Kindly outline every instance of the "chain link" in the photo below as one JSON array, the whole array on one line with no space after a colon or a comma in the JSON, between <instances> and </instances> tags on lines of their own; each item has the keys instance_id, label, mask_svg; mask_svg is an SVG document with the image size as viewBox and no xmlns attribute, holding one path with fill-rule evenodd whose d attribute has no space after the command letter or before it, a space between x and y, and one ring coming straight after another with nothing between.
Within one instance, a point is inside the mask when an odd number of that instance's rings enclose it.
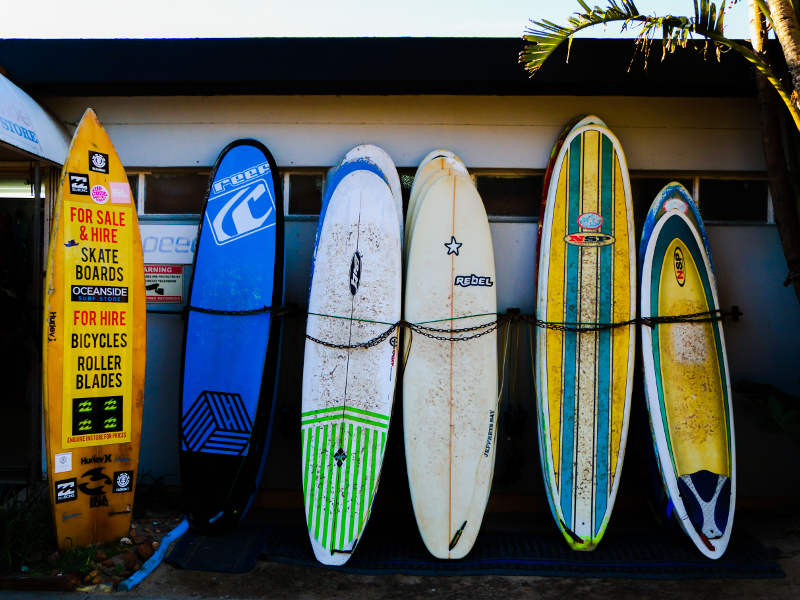
<instances>
[{"instance_id":1,"label":"chain link","mask_svg":"<svg viewBox=\"0 0 800 600\"><path fill-rule=\"evenodd\" d=\"M214 315L237 316L246 316L267 313L271 313L276 316L292 315L296 310L295 305L290 305L274 307L270 306L264 306L259 308L239 310L221 309L214 309L187 305L184 309L185 313L195 312Z\"/></svg>"},{"instance_id":2,"label":"chain link","mask_svg":"<svg viewBox=\"0 0 800 600\"><path fill-rule=\"evenodd\" d=\"M437 328L409 322L402 319L392 324L380 334L366 341L350 344L334 343L305 334L308 340L330 348L346 350L372 347L384 342L397 328L406 328L412 332L434 340L458 342L476 339L497 330L503 324L517 321L528 323L540 328L566 332L582 333L602 331L639 324L652 328L659 324L676 323L695 323L719 321L732 314L719 309L680 315L641 317L614 323L582 323L550 322L541 320L532 315L513 313L499 315L492 321L473 326L458 328ZM314 314L316 316L342 319L342 317L332 315ZM370 322L362 319L361 322Z\"/></svg>"}]
</instances>

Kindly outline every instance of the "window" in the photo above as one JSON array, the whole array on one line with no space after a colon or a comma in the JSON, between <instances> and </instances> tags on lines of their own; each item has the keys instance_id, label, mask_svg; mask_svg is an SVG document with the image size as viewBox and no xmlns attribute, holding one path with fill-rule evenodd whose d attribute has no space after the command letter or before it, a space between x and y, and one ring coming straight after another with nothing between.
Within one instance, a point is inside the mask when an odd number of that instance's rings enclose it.
<instances>
[{"instance_id":1,"label":"window","mask_svg":"<svg viewBox=\"0 0 800 600\"><path fill-rule=\"evenodd\" d=\"M641 228L651 205L659 191L667 184L676 181L681 184L693 195L693 177L681 177L664 175L658 176L641 176L632 174L630 178L634 217L634 220L637 230L641 230Z\"/></svg>"},{"instance_id":2,"label":"window","mask_svg":"<svg viewBox=\"0 0 800 600\"><path fill-rule=\"evenodd\" d=\"M144 204L145 212L149 214L201 214L207 190L209 173L191 172L158 172L156 173L147 173L145 177L145 185Z\"/></svg>"},{"instance_id":3,"label":"window","mask_svg":"<svg viewBox=\"0 0 800 600\"><path fill-rule=\"evenodd\" d=\"M685 186L698 206L705 223L748 224L765 224L773 222L767 180L762 177L738 177L727 173L700 175L639 174L631 173L631 186L634 205L634 213L637 226L641 226L654 197L663 186L672 181L677 181Z\"/></svg>"},{"instance_id":4,"label":"window","mask_svg":"<svg viewBox=\"0 0 800 600\"><path fill-rule=\"evenodd\" d=\"M4 179L0 180L0 198L33 198L33 187L30 180L25 178Z\"/></svg>"},{"instance_id":5,"label":"window","mask_svg":"<svg viewBox=\"0 0 800 600\"><path fill-rule=\"evenodd\" d=\"M321 208L324 177L322 172L299 172L286 174L284 181L284 193L288 198L288 214L297 215L319 215Z\"/></svg>"},{"instance_id":6,"label":"window","mask_svg":"<svg viewBox=\"0 0 800 600\"><path fill-rule=\"evenodd\" d=\"M138 207L139 193L139 175L135 173L128 175L128 180L132 197L135 205Z\"/></svg>"},{"instance_id":7,"label":"window","mask_svg":"<svg viewBox=\"0 0 800 600\"><path fill-rule=\"evenodd\" d=\"M700 177L699 184L700 210L704 220L709 221L738 222L767 222L769 197L767 180L751 179L716 179Z\"/></svg>"},{"instance_id":8,"label":"window","mask_svg":"<svg viewBox=\"0 0 800 600\"><path fill-rule=\"evenodd\" d=\"M635 224L640 228L655 196L668 182L677 181L684 185L697 203L705 221L712 223L764 224L773 222L767 180L758 174L709 173L705 174L650 172L630 172L630 178ZM209 172L184 170L131 171L128 177L133 197L142 212L148 214L200 214L207 191ZM472 176L490 219L500 221L513 220L528 221L538 219L543 191L543 175L541 171L503 170L473 170ZM320 211L328 170L321 167L295 169L281 174L286 214L302 219L316 217ZM398 171L405 213L417 167L399 167ZM20 177L0 188L0 195L17 194L30 195L30 186Z\"/></svg>"},{"instance_id":9,"label":"window","mask_svg":"<svg viewBox=\"0 0 800 600\"><path fill-rule=\"evenodd\" d=\"M403 214L406 214L410 197L411 190L416 172L416 167L410 168L398 168L398 174L400 179L403 208Z\"/></svg>"},{"instance_id":10,"label":"window","mask_svg":"<svg viewBox=\"0 0 800 600\"><path fill-rule=\"evenodd\" d=\"M323 196L323 190L326 184L327 170L317 168L300 171L292 171L285 173L283 181L284 197L288 199L287 206L287 215L294 216L316 216L320 213ZM416 168L397 168L400 179L404 210L407 206Z\"/></svg>"},{"instance_id":11,"label":"window","mask_svg":"<svg viewBox=\"0 0 800 600\"><path fill-rule=\"evenodd\" d=\"M538 217L541 203L544 176L531 174L484 174L478 173L475 177L478 191L483 201L487 214L491 216L516 217Z\"/></svg>"}]
</instances>

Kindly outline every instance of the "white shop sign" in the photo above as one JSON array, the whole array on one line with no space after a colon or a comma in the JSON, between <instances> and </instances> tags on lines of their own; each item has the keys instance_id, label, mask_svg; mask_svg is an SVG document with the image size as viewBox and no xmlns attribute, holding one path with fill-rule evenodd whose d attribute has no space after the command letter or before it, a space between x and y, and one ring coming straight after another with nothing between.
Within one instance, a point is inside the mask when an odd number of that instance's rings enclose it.
<instances>
[{"instance_id":1,"label":"white shop sign","mask_svg":"<svg viewBox=\"0 0 800 600\"><path fill-rule=\"evenodd\" d=\"M192 264L196 245L198 225L194 224L188 224L140 223L140 230L145 264Z\"/></svg>"}]
</instances>

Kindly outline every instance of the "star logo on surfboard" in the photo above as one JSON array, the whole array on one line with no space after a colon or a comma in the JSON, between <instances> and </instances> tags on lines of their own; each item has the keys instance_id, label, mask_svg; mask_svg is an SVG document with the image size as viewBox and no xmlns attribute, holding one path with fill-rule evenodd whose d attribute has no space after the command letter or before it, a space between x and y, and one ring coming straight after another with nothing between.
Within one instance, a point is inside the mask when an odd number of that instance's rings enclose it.
<instances>
[{"instance_id":1,"label":"star logo on surfboard","mask_svg":"<svg viewBox=\"0 0 800 600\"><path fill-rule=\"evenodd\" d=\"M451 239L449 243L445 242L444 245L448 250L448 255L455 254L457 257L459 254L459 250L463 243L459 243L454 236L451 236Z\"/></svg>"}]
</instances>

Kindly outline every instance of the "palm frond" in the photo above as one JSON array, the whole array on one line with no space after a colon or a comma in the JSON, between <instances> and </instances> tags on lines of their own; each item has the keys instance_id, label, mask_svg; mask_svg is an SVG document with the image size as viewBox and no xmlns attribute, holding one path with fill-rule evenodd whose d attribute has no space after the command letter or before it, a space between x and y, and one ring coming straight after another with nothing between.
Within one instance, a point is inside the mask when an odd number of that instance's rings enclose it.
<instances>
[{"instance_id":1,"label":"palm frond","mask_svg":"<svg viewBox=\"0 0 800 600\"><path fill-rule=\"evenodd\" d=\"M753 0L754 3L765 17L768 28L774 28L774 25L769 7L765 1L766 0ZM798 9L798 0L791 0L792 5L796 13Z\"/></svg>"},{"instance_id":2,"label":"palm frond","mask_svg":"<svg viewBox=\"0 0 800 600\"><path fill-rule=\"evenodd\" d=\"M598 6L591 7L583 0L577 0L582 10L573 14L566 25L560 25L548 20L532 20L523 38L527 43L518 58L532 77L565 40L570 44L575 34L587 28L617 22L621 23L621 29L639 28L635 50L644 56L646 65L654 41L660 33L662 48L662 59L679 48L686 48L690 40L699 37L712 45L719 61L722 50L733 50L742 56L771 83L786 105L800 130L800 111L794 104L791 93L766 60L747 46L725 37L724 30L725 2L721 2L718 9L716 2L708 0L694 0L694 17L669 15L661 16L641 14L631 0L609 0L605 9ZM768 22L772 22L769 7L765 0L754 0ZM800 11L800 0L790 0L795 9Z\"/></svg>"},{"instance_id":3,"label":"palm frond","mask_svg":"<svg viewBox=\"0 0 800 600\"><path fill-rule=\"evenodd\" d=\"M531 20L531 26L525 32L523 39L528 43L520 55L520 60L531 74L535 73L560 45L567 40L570 44L575 33L597 25L621 21L624 30L630 23L642 17L632 0L609 0L608 6L603 9L597 6L591 7L583 0L577 0L584 12L577 12L568 18L568 25L563 26L548 20Z\"/></svg>"}]
</instances>

